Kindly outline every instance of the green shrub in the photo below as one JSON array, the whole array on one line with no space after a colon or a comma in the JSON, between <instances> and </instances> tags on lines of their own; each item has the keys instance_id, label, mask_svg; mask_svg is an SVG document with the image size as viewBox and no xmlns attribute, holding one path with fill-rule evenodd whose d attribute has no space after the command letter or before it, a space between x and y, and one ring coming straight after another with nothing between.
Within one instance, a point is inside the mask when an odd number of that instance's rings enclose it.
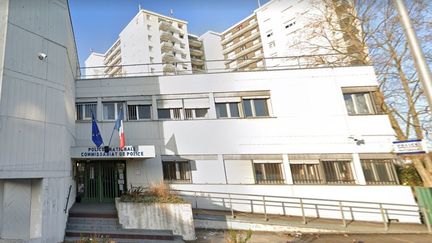
<instances>
[{"instance_id":1,"label":"green shrub","mask_svg":"<svg viewBox=\"0 0 432 243\"><path fill-rule=\"evenodd\" d=\"M226 238L227 243L246 243L250 241L252 236L252 231L250 230L247 231L245 237L240 231L230 230L228 232L227 240Z\"/></svg>"},{"instance_id":2,"label":"green shrub","mask_svg":"<svg viewBox=\"0 0 432 243\"><path fill-rule=\"evenodd\" d=\"M186 201L181 198L177 195L172 193L169 188L167 184L162 182L160 183L151 185L149 189L142 187L137 187L129 189L127 193L123 194L120 199L121 202L147 203L186 203Z\"/></svg>"},{"instance_id":3,"label":"green shrub","mask_svg":"<svg viewBox=\"0 0 432 243\"><path fill-rule=\"evenodd\" d=\"M412 186L410 187L419 186L423 186L423 185L422 181L415 168L412 164L404 164L406 165L401 165L397 166L397 171L400 182L403 185Z\"/></svg>"}]
</instances>

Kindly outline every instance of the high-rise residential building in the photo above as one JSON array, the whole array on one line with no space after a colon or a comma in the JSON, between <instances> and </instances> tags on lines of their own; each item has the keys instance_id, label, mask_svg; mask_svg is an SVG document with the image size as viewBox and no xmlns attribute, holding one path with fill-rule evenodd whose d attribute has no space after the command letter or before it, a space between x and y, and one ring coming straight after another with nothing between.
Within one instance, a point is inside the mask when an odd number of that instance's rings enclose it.
<instances>
[{"instance_id":1,"label":"high-rise residential building","mask_svg":"<svg viewBox=\"0 0 432 243\"><path fill-rule=\"evenodd\" d=\"M102 66L105 66L102 76L118 76L155 75L185 73L192 72L190 61L189 41L186 21L181 20L141 9L138 13L119 34L119 37L109 49L103 54L93 52L85 62L86 67L86 76L92 77L101 75L100 60L102 55L104 58Z\"/></svg>"},{"instance_id":2,"label":"high-rise residential building","mask_svg":"<svg viewBox=\"0 0 432 243\"><path fill-rule=\"evenodd\" d=\"M231 27L222 33L221 43L222 47L222 51L224 56L226 69L231 70L246 70L255 69L263 66L263 50L258 22L255 14L252 14Z\"/></svg>"},{"instance_id":3,"label":"high-rise residential building","mask_svg":"<svg viewBox=\"0 0 432 243\"><path fill-rule=\"evenodd\" d=\"M195 35L190 34L188 35L189 41L189 46L190 54L191 58L192 70L195 73L203 72L205 69L205 58L203 48L203 43L199 38L199 37Z\"/></svg>"},{"instance_id":4,"label":"high-rise residential building","mask_svg":"<svg viewBox=\"0 0 432 243\"><path fill-rule=\"evenodd\" d=\"M226 68L232 70L262 69L265 64L265 69L289 68L303 66L313 66L325 63L344 64L357 64L366 58L367 48L359 41L360 29L355 23L354 17L355 13L351 1L281 0L273 0L255 10L252 14L222 33L222 45Z\"/></svg>"}]
</instances>

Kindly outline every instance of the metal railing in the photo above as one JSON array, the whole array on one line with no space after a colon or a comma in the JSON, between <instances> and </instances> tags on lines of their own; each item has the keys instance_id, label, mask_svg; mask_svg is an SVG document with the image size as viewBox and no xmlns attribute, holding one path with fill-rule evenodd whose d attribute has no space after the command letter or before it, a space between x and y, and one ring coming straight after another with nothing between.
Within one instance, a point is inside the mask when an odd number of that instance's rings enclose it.
<instances>
[{"instance_id":1,"label":"metal railing","mask_svg":"<svg viewBox=\"0 0 432 243\"><path fill-rule=\"evenodd\" d=\"M288 70L312 68L358 66L363 66L368 64L359 64L354 55L348 56L345 54L323 54L321 55L309 55L295 56L273 57L264 57L260 56L245 59L241 58L217 60L204 60L205 68L194 73L190 68L186 70L178 68L178 72L174 71L170 73L163 72L163 67L167 63L146 63L124 64L102 66L80 67L81 73L80 79L106 78L125 77L153 76L174 75L185 75L198 73L202 74L207 73L236 72L262 71L279 70ZM117 75L101 72L100 70L110 69L119 68L123 71ZM184 66L191 66L192 61L176 61L173 65ZM245 67L239 67L245 62L249 63ZM228 63L235 63L234 67L229 67ZM257 63L256 67L251 68L249 65Z\"/></svg>"},{"instance_id":2,"label":"metal railing","mask_svg":"<svg viewBox=\"0 0 432 243\"><path fill-rule=\"evenodd\" d=\"M64 209L64 213L67 213L68 204L69 204L70 195L72 187L72 185L69 186L68 195L66 199L66 204Z\"/></svg>"},{"instance_id":3,"label":"metal railing","mask_svg":"<svg viewBox=\"0 0 432 243\"><path fill-rule=\"evenodd\" d=\"M398 219L392 217L417 219L422 218L427 227L429 233L432 233L431 225L428 219L427 215L430 209L414 205L376 202L326 199L278 196L236 193L180 190L170 190L191 203L193 208L200 209L227 211L231 212L231 215L234 219L238 213L260 213L264 215L264 220L269 221L269 215L300 216L304 225L308 223L308 218L325 218L341 220L342 225L346 228L349 223L348 221L382 221L384 230L388 231L390 222Z\"/></svg>"}]
</instances>

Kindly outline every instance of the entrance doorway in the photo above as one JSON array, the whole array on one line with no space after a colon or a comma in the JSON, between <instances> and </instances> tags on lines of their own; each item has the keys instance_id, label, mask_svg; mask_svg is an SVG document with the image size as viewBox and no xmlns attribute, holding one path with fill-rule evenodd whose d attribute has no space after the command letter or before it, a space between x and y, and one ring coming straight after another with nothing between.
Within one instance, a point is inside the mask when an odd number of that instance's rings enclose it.
<instances>
[{"instance_id":1,"label":"entrance doorway","mask_svg":"<svg viewBox=\"0 0 432 243\"><path fill-rule=\"evenodd\" d=\"M120 196L126 189L126 166L124 161L94 161L86 162L80 161L76 163L76 171L77 193L77 201L99 203L114 202L115 198Z\"/></svg>"}]
</instances>

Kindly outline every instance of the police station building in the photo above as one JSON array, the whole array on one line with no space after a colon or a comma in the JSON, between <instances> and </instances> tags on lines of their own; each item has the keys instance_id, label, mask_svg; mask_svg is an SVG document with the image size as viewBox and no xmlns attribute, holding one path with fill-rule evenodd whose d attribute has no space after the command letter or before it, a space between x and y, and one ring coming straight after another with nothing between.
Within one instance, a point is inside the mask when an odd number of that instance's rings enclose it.
<instances>
[{"instance_id":1,"label":"police station building","mask_svg":"<svg viewBox=\"0 0 432 243\"><path fill-rule=\"evenodd\" d=\"M59 242L63 240L68 210L75 203L94 203L111 202L130 187L145 186L163 181L169 183L173 189L360 201L391 202L416 205L410 188L399 184L393 163L392 143L395 137L388 118L376 104L375 97L378 86L373 68L369 66L242 72L215 73L171 76L157 76L80 79L77 57L67 2L63 0L17 1L0 1L0 239L18 239L34 242ZM98 148L93 144L92 113L104 143ZM419 217L400 217L400 222L419 222ZM120 146L119 130L123 130L125 145ZM115 126L118 120L122 121L121 129Z\"/></svg>"}]
</instances>

